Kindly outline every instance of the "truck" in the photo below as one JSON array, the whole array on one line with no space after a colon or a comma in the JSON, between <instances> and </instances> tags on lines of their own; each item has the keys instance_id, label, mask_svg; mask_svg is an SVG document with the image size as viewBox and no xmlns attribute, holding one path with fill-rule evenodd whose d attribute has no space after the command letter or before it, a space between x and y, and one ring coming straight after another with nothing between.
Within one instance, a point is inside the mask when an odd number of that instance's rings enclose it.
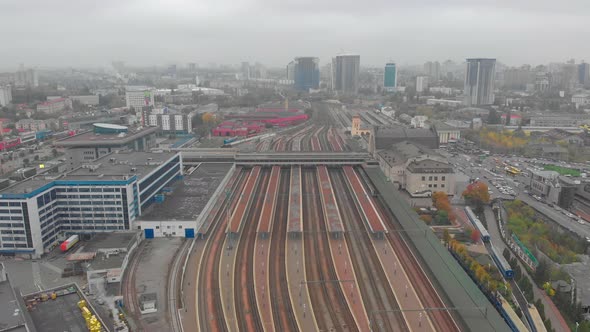
<instances>
[{"instance_id":1,"label":"truck","mask_svg":"<svg viewBox=\"0 0 590 332\"><path fill-rule=\"evenodd\" d=\"M63 242L61 243L60 248L62 252L66 252L70 249L78 242L79 242L79 236L77 235L73 235L71 236Z\"/></svg>"}]
</instances>

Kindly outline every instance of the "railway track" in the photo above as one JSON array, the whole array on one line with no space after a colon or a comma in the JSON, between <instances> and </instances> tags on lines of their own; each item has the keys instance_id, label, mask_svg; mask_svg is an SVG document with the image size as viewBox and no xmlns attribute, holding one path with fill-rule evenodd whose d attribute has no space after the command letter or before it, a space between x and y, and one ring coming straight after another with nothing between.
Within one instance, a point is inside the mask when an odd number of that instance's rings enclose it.
<instances>
[{"instance_id":1,"label":"railway track","mask_svg":"<svg viewBox=\"0 0 590 332\"><path fill-rule=\"evenodd\" d=\"M303 195L304 227L305 234L304 239L305 250L307 257L306 262L307 284L309 289L313 307L315 312L319 329L323 331L358 331L353 315L348 306L336 273L330 252L329 244L327 240L327 231L321 208L320 198L318 194L319 188L313 169L303 169L303 182L302 191Z\"/></svg>"},{"instance_id":2,"label":"railway track","mask_svg":"<svg viewBox=\"0 0 590 332\"><path fill-rule=\"evenodd\" d=\"M398 256L403 268L413 282L414 287L424 307L439 308L444 308L446 305L437 292L426 273L421 266L417 258L413 253L402 232L398 232L402 227L391 212L380 199L376 199L375 205L378 212L382 216L386 226L390 231L385 235ZM449 311L445 310L435 310L424 313L430 317L436 331L460 331L460 328ZM369 186L365 181L361 181L365 187ZM366 179L366 176L361 176L362 179Z\"/></svg>"},{"instance_id":3,"label":"railway track","mask_svg":"<svg viewBox=\"0 0 590 332\"><path fill-rule=\"evenodd\" d=\"M270 176L270 169L262 169L261 174L261 178L252 198L253 204L250 208L245 218L242 222L241 238L238 245L234 274L236 277L234 287L234 294L239 330L242 331L263 331L263 325L259 313L255 294L254 277L254 264L253 259L257 224L260 217L265 192Z\"/></svg>"},{"instance_id":4,"label":"railway track","mask_svg":"<svg viewBox=\"0 0 590 332\"><path fill-rule=\"evenodd\" d=\"M294 314L290 298L287 280L285 263L286 251L286 242L289 198L290 172L288 168L281 171L277 204L276 213L274 217L275 222L272 229L270 253L271 257L269 264L270 292L272 309L275 326L275 331L298 331L298 326Z\"/></svg>"},{"instance_id":5,"label":"railway track","mask_svg":"<svg viewBox=\"0 0 590 332\"><path fill-rule=\"evenodd\" d=\"M346 230L345 235L355 270L362 281L359 285L367 312L390 312L400 309L377 255L366 230L358 221L362 220L350 191L346 186L346 182L342 170L331 169L330 173L338 206ZM395 315L385 315L374 321L372 327L374 331L410 331L402 314L399 312Z\"/></svg>"},{"instance_id":6,"label":"railway track","mask_svg":"<svg viewBox=\"0 0 590 332\"><path fill-rule=\"evenodd\" d=\"M212 235L208 239L204 251L201 266L205 268L203 272L201 268L198 278L198 284L204 286L205 292L198 292L198 317L199 327L201 331L229 331L224 317L219 284L219 269L221 254L223 250L223 239L228 221L227 217L237 203L237 199L232 199L236 194L242 190L250 170L241 170L241 174L238 177L230 198L226 203L226 209L220 209L216 217L214 230Z\"/></svg>"},{"instance_id":7,"label":"railway track","mask_svg":"<svg viewBox=\"0 0 590 332\"><path fill-rule=\"evenodd\" d=\"M136 330L143 331L143 328L138 314L139 310L139 304L135 286L136 284L135 277L141 256L142 253L145 247L145 243L141 242L132 257L131 262L131 266L126 269L127 272L125 273L123 285L123 290L124 297L125 309L127 316L131 316L132 320L135 325Z\"/></svg>"}]
</instances>

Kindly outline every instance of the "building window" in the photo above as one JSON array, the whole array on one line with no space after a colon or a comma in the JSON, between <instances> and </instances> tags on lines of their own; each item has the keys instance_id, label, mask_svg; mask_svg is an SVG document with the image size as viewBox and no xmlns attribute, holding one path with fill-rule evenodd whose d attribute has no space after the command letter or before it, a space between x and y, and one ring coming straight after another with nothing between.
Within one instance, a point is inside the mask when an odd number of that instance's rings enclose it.
<instances>
[{"instance_id":1,"label":"building window","mask_svg":"<svg viewBox=\"0 0 590 332\"><path fill-rule=\"evenodd\" d=\"M426 179L426 177L424 176L422 176L422 181L425 181ZM400 172L401 172L401 171L400 170Z\"/></svg>"},{"instance_id":2,"label":"building window","mask_svg":"<svg viewBox=\"0 0 590 332\"><path fill-rule=\"evenodd\" d=\"M431 188L432 188L432 184L429 184L428 187Z\"/></svg>"},{"instance_id":3,"label":"building window","mask_svg":"<svg viewBox=\"0 0 590 332\"><path fill-rule=\"evenodd\" d=\"M434 184L433 187L436 188L437 188L437 184Z\"/></svg>"},{"instance_id":4,"label":"building window","mask_svg":"<svg viewBox=\"0 0 590 332\"><path fill-rule=\"evenodd\" d=\"M438 176L435 176L434 179L436 181L438 181Z\"/></svg>"},{"instance_id":5,"label":"building window","mask_svg":"<svg viewBox=\"0 0 590 332\"><path fill-rule=\"evenodd\" d=\"M444 176L442 176L441 179L443 181L445 181L446 177Z\"/></svg>"},{"instance_id":6,"label":"building window","mask_svg":"<svg viewBox=\"0 0 590 332\"><path fill-rule=\"evenodd\" d=\"M441 184L441 188L445 188L445 184Z\"/></svg>"},{"instance_id":7,"label":"building window","mask_svg":"<svg viewBox=\"0 0 590 332\"><path fill-rule=\"evenodd\" d=\"M156 225L156 229L159 229L161 227L157 226Z\"/></svg>"},{"instance_id":8,"label":"building window","mask_svg":"<svg viewBox=\"0 0 590 332\"><path fill-rule=\"evenodd\" d=\"M429 176L429 181L432 181L433 177L431 176Z\"/></svg>"}]
</instances>

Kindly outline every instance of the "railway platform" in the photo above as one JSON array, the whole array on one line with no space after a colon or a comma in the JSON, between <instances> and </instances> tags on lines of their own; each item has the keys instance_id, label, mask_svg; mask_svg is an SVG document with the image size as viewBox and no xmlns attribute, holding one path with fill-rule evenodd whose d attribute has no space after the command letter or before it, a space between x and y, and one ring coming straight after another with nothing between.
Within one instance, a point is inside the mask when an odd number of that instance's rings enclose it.
<instances>
[{"instance_id":1,"label":"railway platform","mask_svg":"<svg viewBox=\"0 0 590 332\"><path fill-rule=\"evenodd\" d=\"M270 238L266 237L265 238L257 237L255 241L254 252L254 258L253 262L254 266L254 286L258 310L264 331L274 331L274 323L272 311L269 282L270 243Z\"/></svg>"},{"instance_id":2,"label":"railway platform","mask_svg":"<svg viewBox=\"0 0 590 332\"><path fill-rule=\"evenodd\" d=\"M306 279L305 262L305 249L303 243L303 237L294 238L292 237L286 237L286 248L285 263L287 271L287 280L292 307L295 314L296 320L300 331L319 331L311 302L308 288L305 283Z\"/></svg>"}]
</instances>

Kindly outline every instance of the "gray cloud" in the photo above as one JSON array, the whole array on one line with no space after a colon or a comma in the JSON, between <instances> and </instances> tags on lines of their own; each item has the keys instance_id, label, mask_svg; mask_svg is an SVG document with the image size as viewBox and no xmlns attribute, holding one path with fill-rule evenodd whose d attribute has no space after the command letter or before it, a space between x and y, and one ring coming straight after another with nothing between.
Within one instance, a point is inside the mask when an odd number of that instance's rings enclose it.
<instances>
[{"instance_id":1,"label":"gray cloud","mask_svg":"<svg viewBox=\"0 0 590 332\"><path fill-rule=\"evenodd\" d=\"M33 66L72 66L106 64L118 59L137 64L158 64L194 62L237 63L243 60L258 61L269 65L282 66L296 55L317 55L324 64L334 55L343 51L361 54L361 62L365 65L380 65L391 58L401 64L419 63L429 60L460 59L473 56L495 57L508 64L543 63L573 58L590 60L590 45L584 41L590 32L590 0L571 0L564 4L551 0L497 0L492 2L460 0L439 1L435 0L406 1L378 0L352 1L320 0L218 0L214 1L194 0L105 0L101 1L79 0L1 0L0 5L0 29L5 32L0 52L0 69L14 69L20 62Z\"/></svg>"}]
</instances>

